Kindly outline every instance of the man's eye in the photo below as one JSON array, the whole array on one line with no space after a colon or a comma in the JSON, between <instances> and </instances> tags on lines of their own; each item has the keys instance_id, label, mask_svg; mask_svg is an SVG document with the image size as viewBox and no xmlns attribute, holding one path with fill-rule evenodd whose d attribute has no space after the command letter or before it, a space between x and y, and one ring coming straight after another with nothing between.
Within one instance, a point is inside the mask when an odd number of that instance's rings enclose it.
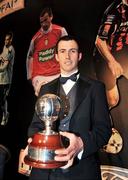
<instances>
[{"instance_id":1,"label":"man's eye","mask_svg":"<svg viewBox=\"0 0 128 180\"><path fill-rule=\"evenodd\" d=\"M79 52L75 49L71 50L72 53L75 53Z\"/></svg>"},{"instance_id":2,"label":"man's eye","mask_svg":"<svg viewBox=\"0 0 128 180\"><path fill-rule=\"evenodd\" d=\"M75 50L70 51L74 53L77 51Z\"/></svg>"},{"instance_id":3,"label":"man's eye","mask_svg":"<svg viewBox=\"0 0 128 180\"><path fill-rule=\"evenodd\" d=\"M45 20L40 21L41 24L49 20L48 19L48 18L43 19Z\"/></svg>"},{"instance_id":4,"label":"man's eye","mask_svg":"<svg viewBox=\"0 0 128 180\"><path fill-rule=\"evenodd\" d=\"M64 53L65 51L64 50L60 50L60 53Z\"/></svg>"}]
</instances>

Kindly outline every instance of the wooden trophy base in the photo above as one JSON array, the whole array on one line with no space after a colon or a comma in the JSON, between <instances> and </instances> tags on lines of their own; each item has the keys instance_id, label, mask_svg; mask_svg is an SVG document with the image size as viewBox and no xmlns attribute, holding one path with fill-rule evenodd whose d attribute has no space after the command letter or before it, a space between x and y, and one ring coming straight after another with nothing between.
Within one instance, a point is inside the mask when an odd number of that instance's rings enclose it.
<instances>
[{"instance_id":1,"label":"wooden trophy base","mask_svg":"<svg viewBox=\"0 0 128 180\"><path fill-rule=\"evenodd\" d=\"M31 143L29 144L28 149L28 155L24 157L26 158L24 159L26 164L31 166L34 167L38 168L51 169L58 168L62 166L66 165L67 162L62 162L56 161L54 160L55 154L55 150L63 148L63 145L61 141L61 136L57 133L56 133L52 135L47 135L42 133L39 133L35 134Z\"/></svg>"}]
</instances>

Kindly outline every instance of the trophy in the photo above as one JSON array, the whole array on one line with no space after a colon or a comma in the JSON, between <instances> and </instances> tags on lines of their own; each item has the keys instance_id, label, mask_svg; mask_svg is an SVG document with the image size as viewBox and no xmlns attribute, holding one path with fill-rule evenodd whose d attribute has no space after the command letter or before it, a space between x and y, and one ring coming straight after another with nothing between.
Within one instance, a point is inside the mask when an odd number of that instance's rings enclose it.
<instances>
[{"instance_id":1,"label":"trophy","mask_svg":"<svg viewBox=\"0 0 128 180\"><path fill-rule=\"evenodd\" d=\"M26 157L25 155L25 163L33 167L40 168L48 169L57 168L65 165L67 163L65 162L59 162L54 160L55 154L55 150L58 149L63 148L63 144L62 143L60 134L52 129L53 127L53 122L57 120L61 109L62 108L61 103L61 101L59 97L53 94L45 94L38 99L35 106L35 110L40 120L44 122L45 128L43 131L37 133L33 136L32 141L28 146L28 153Z\"/></svg>"}]
</instances>

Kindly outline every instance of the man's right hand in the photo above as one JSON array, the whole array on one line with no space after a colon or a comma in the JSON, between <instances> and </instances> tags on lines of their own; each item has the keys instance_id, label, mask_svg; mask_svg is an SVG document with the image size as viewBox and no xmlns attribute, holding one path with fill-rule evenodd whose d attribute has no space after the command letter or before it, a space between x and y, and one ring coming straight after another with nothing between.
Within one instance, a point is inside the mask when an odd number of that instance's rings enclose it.
<instances>
[{"instance_id":1,"label":"man's right hand","mask_svg":"<svg viewBox=\"0 0 128 180\"><path fill-rule=\"evenodd\" d=\"M28 145L27 145L25 149L21 149L19 159L19 163L25 163L24 160L25 157L28 153ZM29 144L32 142L32 138L29 138L28 140L28 144Z\"/></svg>"},{"instance_id":2,"label":"man's right hand","mask_svg":"<svg viewBox=\"0 0 128 180\"><path fill-rule=\"evenodd\" d=\"M19 161L18 172L24 175L29 176L32 168L30 165L25 164L24 159L25 157L28 153L28 145L27 145L25 149L21 149L19 157ZM32 139L33 138L29 138L28 140L28 144L29 144L31 143Z\"/></svg>"}]
</instances>

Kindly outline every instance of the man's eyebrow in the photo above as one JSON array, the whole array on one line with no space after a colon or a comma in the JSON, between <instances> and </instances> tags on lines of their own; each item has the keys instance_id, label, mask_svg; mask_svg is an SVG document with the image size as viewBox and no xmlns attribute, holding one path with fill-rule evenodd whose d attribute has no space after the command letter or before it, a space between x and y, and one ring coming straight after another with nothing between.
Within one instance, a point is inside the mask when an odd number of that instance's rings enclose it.
<instances>
[{"instance_id":1,"label":"man's eyebrow","mask_svg":"<svg viewBox=\"0 0 128 180\"><path fill-rule=\"evenodd\" d=\"M59 49L59 51L63 50L67 50L63 48L61 49Z\"/></svg>"},{"instance_id":2,"label":"man's eyebrow","mask_svg":"<svg viewBox=\"0 0 128 180\"><path fill-rule=\"evenodd\" d=\"M72 48L70 49L68 50L77 50L78 52L78 48ZM59 52L61 50L67 50L64 48L60 49L59 48Z\"/></svg>"},{"instance_id":3,"label":"man's eyebrow","mask_svg":"<svg viewBox=\"0 0 128 180\"><path fill-rule=\"evenodd\" d=\"M40 22L44 22L49 18L45 17L47 18L41 20L40 18Z\"/></svg>"},{"instance_id":4,"label":"man's eyebrow","mask_svg":"<svg viewBox=\"0 0 128 180\"><path fill-rule=\"evenodd\" d=\"M47 20L49 16L50 15L47 15L43 17L40 17L40 21L42 22Z\"/></svg>"},{"instance_id":5,"label":"man's eyebrow","mask_svg":"<svg viewBox=\"0 0 128 180\"><path fill-rule=\"evenodd\" d=\"M71 50L78 50L78 48L71 48Z\"/></svg>"}]
</instances>

